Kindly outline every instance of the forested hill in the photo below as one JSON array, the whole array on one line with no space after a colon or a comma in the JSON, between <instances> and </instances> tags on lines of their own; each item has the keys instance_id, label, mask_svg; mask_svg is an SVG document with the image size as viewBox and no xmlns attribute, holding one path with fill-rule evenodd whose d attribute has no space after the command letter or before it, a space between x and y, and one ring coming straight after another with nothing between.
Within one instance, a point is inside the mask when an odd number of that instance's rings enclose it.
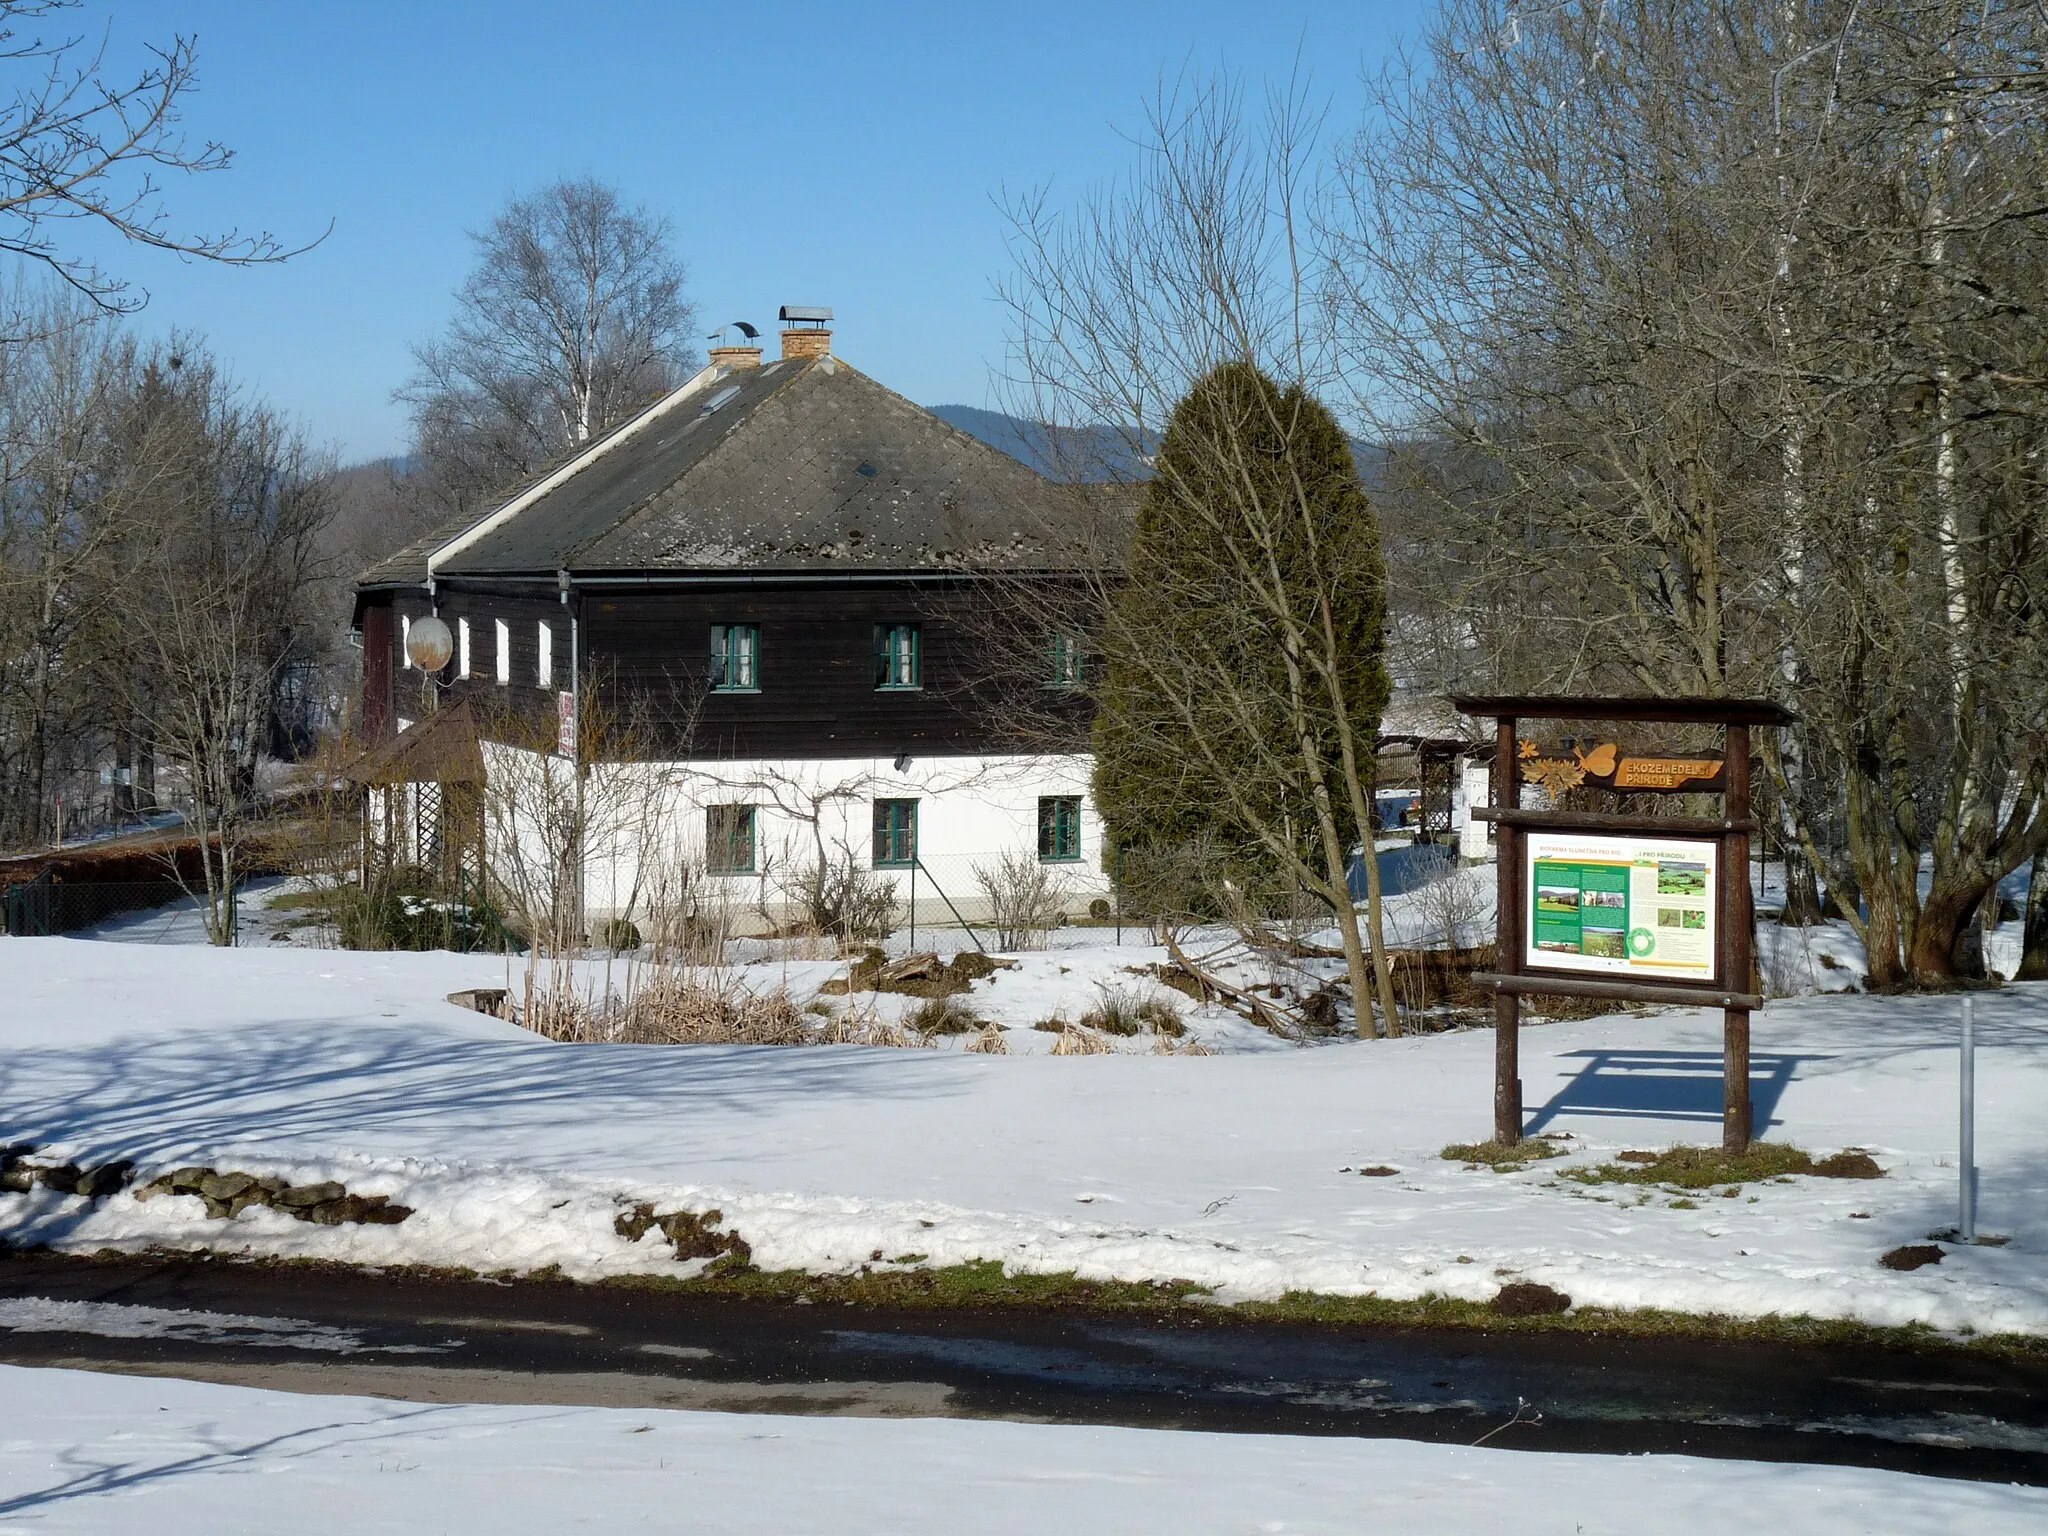
<instances>
[{"instance_id":1,"label":"forested hill","mask_svg":"<svg viewBox=\"0 0 2048 1536\"><path fill-rule=\"evenodd\" d=\"M1048 427L997 411L958 404L943 404L926 408L941 419L1043 473L1058 477L1063 473L1088 481L1142 479L1150 472L1145 456L1134 454L1120 430L1106 425L1067 431L1058 454L1048 451L1055 441ZM1368 487L1376 486L1388 457L1384 449L1353 439L1354 452ZM1056 467L1051 461L1057 458L1068 462ZM1148 455L1153 444L1144 445Z\"/></svg>"}]
</instances>

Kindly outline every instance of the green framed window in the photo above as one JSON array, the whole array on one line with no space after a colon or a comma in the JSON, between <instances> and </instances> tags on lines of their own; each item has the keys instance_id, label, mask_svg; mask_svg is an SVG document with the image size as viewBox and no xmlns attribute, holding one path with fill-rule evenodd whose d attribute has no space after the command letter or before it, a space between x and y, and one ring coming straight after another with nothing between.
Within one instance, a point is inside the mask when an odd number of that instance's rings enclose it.
<instances>
[{"instance_id":1,"label":"green framed window","mask_svg":"<svg viewBox=\"0 0 2048 1536\"><path fill-rule=\"evenodd\" d=\"M918 800L903 800L875 800L874 805L874 822L873 866L877 868L908 868L917 861L917 834Z\"/></svg>"},{"instance_id":2,"label":"green framed window","mask_svg":"<svg viewBox=\"0 0 2048 1536\"><path fill-rule=\"evenodd\" d=\"M759 626L755 624L712 624L710 628L709 678L712 690L718 692L759 692Z\"/></svg>"},{"instance_id":3,"label":"green framed window","mask_svg":"<svg viewBox=\"0 0 2048 1536\"><path fill-rule=\"evenodd\" d=\"M1038 804L1038 857L1041 862L1075 862L1081 859L1081 799L1077 796L1040 797Z\"/></svg>"},{"instance_id":4,"label":"green framed window","mask_svg":"<svg viewBox=\"0 0 2048 1536\"><path fill-rule=\"evenodd\" d=\"M749 803L706 806L706 869L713 874L750 874L757 872L757 808Z\"/></svg>"},{"instance_id":5,"label":"green framed window","mask_svg":"<svg viewBox=\"0 0 2048 1536\"><path fill-rule=\"evenodd\" d=\"M876 625L875 632L876 690L916 689L921 687L921 627L913 622Z\"/></svg>"},{"instance_id":6,"label":"green framed window","mask_svg":"<svg viewBox=\"0 0 2048 1536\"><path fill-rule=\"evenodd\" d=\"M1052 636L1047 648L1047 670L1044 686L1057 689L1077 689L1082 685L1083 647L1080 635L1062 632Z\"/></svg>"}]
</instances>

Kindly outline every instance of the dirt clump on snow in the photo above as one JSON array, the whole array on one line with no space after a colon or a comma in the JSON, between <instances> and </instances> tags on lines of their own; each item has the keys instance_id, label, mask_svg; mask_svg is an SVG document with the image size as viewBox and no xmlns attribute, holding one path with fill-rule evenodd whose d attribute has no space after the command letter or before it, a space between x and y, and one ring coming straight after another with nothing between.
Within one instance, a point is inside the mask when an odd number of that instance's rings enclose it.
<instances>
[{"instance_id":1,"label":"dirt clump on snow","mask_svg":"<svg viewBox=\"0 0 2048 1536\"><path fill-rule=\"evenodd\" d=\"M614 1231L629 1242L639 1242L650 1229L659 1229L672 1245L679 1262L701 1258L727 1261L724 1267L737 1269L751 1267L751 1246L735 1231L718 1231L724 1220L722 1210L714 1209L699 1213L684 1210L666 1213L658 1212L652 1203L641 1203L615 1217Z\"/></svg>"},{"instance_id":2,"label":"dirt clump on snow","mask_svg":"<svg viewBox=\"0 0 2048 1536\"><path fill-rule=\"evenodd\" d=\"M1842 1179L1873 1179L1883 1177L1884 1171L1867 1152L1851 1148L1816 1161L1812 1170L1817 1176Z\"/></svg>"},{"instance_id":3,"label":"dirt clump on snow","mask_svg":"<svg viewBox=\"0 0 2048 1536\"><path fill-rule=\"evenodd\" d=\"M1891 1250L1882 1255L1879 1260L1881 1266L1894 1271L1911 1271L1924 1266L1940 1264L1945 1252L1935 1244L1925 1244L1905 1245Z\"/></svg>"},{"instance_id":4,"label":"dirt clump on snow","mask_svg":"<svg viewBox=\"0 0 2048 1536\"><path fill-rule=\"evenodd\" d=\"M1515 1282L1502 1287L1491 1305L1500 1316L1514 1318L1561 1314L1572 1305L1570 1296L1545 1285L1528 1282Z\"/></svg>"},{"instance_id":5,"label":"dirt clump on snow","mask_svg":"<svg viewBox=\"0 0 2048 1536\"><path fill-rule=\"evenodd\" d=\"M193 1195L204 1201L209 1219L231 1219L252 1206L265 1206L302 1221L320 1225L363 1224L391 1225L401 1223L413 1213L412 1208L393 1202L389 1196L352 1194L339 1182L327 1181L295 1186L285 1179L194 1166L177 1169L136 1190L135 1199L146 1200L160 1194Z\"/></svg>"},{"instance_id":6,"label":"dirt clump on snow","mask_svg":"<svg viewBox=\"0 0 2048 1536\"><path fill-rule=\"evenodd\" d=\"M949 962L942 962L935 951L915 951L891 963L880 949L870 947L854 960L847 977L831 980L819 988L820 994L839 995L862 992L884 992L933 999L969 992L975 982L1001 970L1015 968L1015 961L991 957L979 951L960 952Z\"/></svg>"}]
</instances>

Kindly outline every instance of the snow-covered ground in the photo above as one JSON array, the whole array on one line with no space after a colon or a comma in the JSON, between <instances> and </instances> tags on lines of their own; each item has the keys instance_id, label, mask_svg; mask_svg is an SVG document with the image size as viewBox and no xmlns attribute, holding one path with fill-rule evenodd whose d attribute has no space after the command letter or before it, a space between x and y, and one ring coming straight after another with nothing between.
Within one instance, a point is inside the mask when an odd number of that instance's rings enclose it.
<instances>
[{"instance_id":1,"label":"snow-covered ground","mask_svg":"<svg viewBox=\"0 0 2048 1536\"><path fill-rule=\"evenodd\" d=\"M1982 1536L2038 1531L2048 1524L2048 1490L1956 1482L1870 1470L1648 1456L1623 1458L1541 1454L1394 1441L1198 1433L922 1419L814 1418L581 1408L419 1404L350 1397L313 1397L182 1381L0 1366L0 1532L78 1532L192 1536L293 1527L335 1533L558 1532L582 1528L864 1533L1233 1533L1609 1533L1736 1534L1779 1529L1815 1536L1959 1530Z\"/></svg>"},{"instance_id":2,"label":"snow-covered ground","mask_svg":"<svg viewBox=\"0 0 2048 1536\"><path fill-rule=\"evenodd\" d=\"M402 1225L315 1226L261 1206L212 1220L196 1196L78 1198L46 1188L0 1197L0 1233L65 1249L173 1247L524 1271L558 1263L567 1274L693 1273L655 1229L633 1243L612 1227L622 1209L720 1211L763 1267L824 1270L997 1259L1017 1270L1201 1282L1229 1300L1294 1290L1489 1299L1510 1279L1546 1282L1585 1304L1754 1315L1800 1313L1954 1329L2048 1331L2048 989L2020 985L1982 996L1978 1125L1983 1227L2011 1239L1902 1274L1876 1260L1954 1222L1955 1002L1837 995L1770 1005L1754 1021L1759 1126L1817 1152L1868 1147L1889 1176L1864 1183L1807 1178L1688 1198L1558 1177L1621 1150L1717 1139L1719 1016L1684 1010L1527 1029L1523 1073L1535 1131L1568 1135L1569 1156L1504 1175L1441 1159L1445 1143L1484 1139L1490 1128L1492 1035L1484 1030L1389 1042L1287 1046L1245 1025L1209 1024L1217 1056L1022 1054L1039 1033L1012 1027L1018 1055L908 1049L555 1045L440 1000L453 988L504 983L497 957L111 944L60 938L0 942L0 1140L35 1142L43 1159L137 1160L143 1176L189 1163L345 1186L415 1208ZM1039 955L975 989L976 1006L1021 1025L1053 1005L1070 1011L1157 951L1100 947ZM795 962L753 969L802 993L835 968Z\"/></svg>"}]
</instances>

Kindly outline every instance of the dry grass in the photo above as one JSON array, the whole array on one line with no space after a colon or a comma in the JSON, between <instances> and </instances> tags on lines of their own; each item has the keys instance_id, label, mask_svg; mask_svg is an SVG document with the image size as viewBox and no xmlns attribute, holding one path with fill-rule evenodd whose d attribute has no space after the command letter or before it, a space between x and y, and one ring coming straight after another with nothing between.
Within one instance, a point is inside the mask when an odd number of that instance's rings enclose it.
<instances>
[{"instance_id":1,"label":"dry grass","mask_svg":"<svg viewBox=\"0 0 2048 1536\"><path fill-rule=\"evenodd\" d=\"M1050 1054L1057 1056L1092 1056L1112 1053L1113 1049L1109 1042L1100 1035L1086 1028L1068 1027L1059 1032Z\"/></svg>"},{"instance_id":2,"label":"dry grass","mask_svg":"<svg viewBox=\"0 0 2048 1536\"><path fill-rule=\"evenodd\" d=\"M1140 999L1125 988L1098 984L1099 1001L1081 1017L1082 1026L1105 1034L1123 1037L1135 1036L1149 1029L1159 1034L1178 1037L1186 1032L1181 1012L1165 999L1155 996Z\"/></svg>"},{"instance_id":3,"label":"dry grass","mask_svg":"<svg viewBox=\"0 0 2048 1536\"><path fill-rule=\"evenodd\" d=\"M819 1038L821 1043L894 1048L922 1048L931 1046L933 1037L918 1034L897 1023L886 1021L872 1015L847 1015L837 1020L824 1030Z\"/></svg>"},{"instance_id":4,"label":"dry grass","mask_svg":"<svg viewBox=\"0 0 2048 1536\"><path fill-rule=\"evenodd\" d=\"M991 1021L973 1035L963 1048L967 1053L1001 1055L1008 1055L1009 1051L1002 1028Z\"/></svg>"},{"instance_id":5,"label":"dry grass","mask_svg":"<svg viewBox=\"0 0 2048 1536\"><path fill-rule=\"evenodd\" d=\"M522 996L509 1000L511 1020L548 1039L569 1043L654 1044L740 1044L794 1046L817 1043L821 1037L785 988L755 993L727 971L666 963L629 967L616 988L608 974L602 990L580 985L573 967L565 962L530 966Z\"/></svg>"}]
</instances>

